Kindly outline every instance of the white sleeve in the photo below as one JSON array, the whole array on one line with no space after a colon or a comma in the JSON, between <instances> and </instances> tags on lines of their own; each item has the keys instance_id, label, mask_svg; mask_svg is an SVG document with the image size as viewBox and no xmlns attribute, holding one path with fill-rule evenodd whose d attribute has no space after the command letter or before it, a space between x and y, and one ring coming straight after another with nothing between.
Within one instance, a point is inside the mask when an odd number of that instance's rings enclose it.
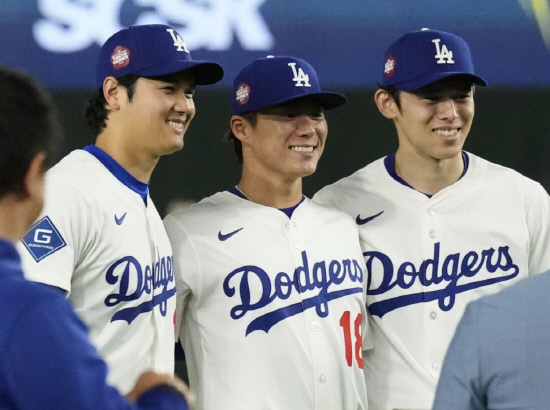
<instances>
[{"instance_id":1,"label":"white sleeve","mask_svg":"<svg viewBox=\"0 0 550 410\"><path fill-rule=\"evenodd\" d=\"M540 184L537 184L537 188L534 193L531 204L527 207L526 217L529 233L530 240L529 247L529 275L537 274L546 271L550 269L550 252L547 251L550 249L550 198L548 194Z\"/></svg>"},{"instance_id":2,"label":"white sleeve","mask_svg":"<svg viewBox=\"0 0 550 410\"><path fill-rule=\"evenodd\" d=\"M187 234L183 225L176 215L170 213L163 221L166 230L172 247L174 276L176 285L176 334L179 338L181 323L185 309L193 292L197 291L196 287L199 285L199 277L200 263L194 247Z\"/></svg>"},{"instance_id":3,"label":"white sleeve","mask_svg":"<svg viewBox=\"0 0 550 410\"><path fill-rule=\"evenodd\" d=\"M89 205L83 195L76 189L65 184L51 182L46 184L46 192L44 209L36 221L18 244L18 249L22 259L25 275L28 279L60 288L70 293L71 289L71 280L76 266L81 258L82 254L87 248L87 244L93 239L94 233L90 231L90 212Z\"/></svg>"}]
</instances>

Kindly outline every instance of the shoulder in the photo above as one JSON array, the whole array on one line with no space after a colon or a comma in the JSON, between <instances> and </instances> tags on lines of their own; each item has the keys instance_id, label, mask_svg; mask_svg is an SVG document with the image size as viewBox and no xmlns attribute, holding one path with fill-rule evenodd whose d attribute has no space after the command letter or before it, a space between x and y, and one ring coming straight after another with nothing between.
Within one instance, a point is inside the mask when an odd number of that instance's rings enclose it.
<instances>
[{"instance_id":1,"label":"shoulder","mask_svg":"<svg viewBox=\"0 0 550 410\"><path fill-rule=\"evenodd\" d=\"M384 158L381 158L360 169L354 173L335 182L326 186L317 192L313 197L314 201L322 203L331 203L337 198L351 197L374 188L379 177L386 174L384 163Z\"/></svg>"},{"instance_id":2,"label":"shoulder","mask_svg":"<svg viewBox=\"0 0 550 410\"><path fill-rule=\"evenodd\" d=\"M519 187L532 188L540 186L539 183L527 177L515 170L511 168L494 163L468 152L467 152L473 171L482 171L486 179L491 182L499 181L506 182L507 186L514 185Z\"/></svg>"},{"instance_id":3,"label":"shoulder","mask_svg":"<svg viewBox=\"0 0 550 410\"><path fill-rule=\"evenodd\" d=\"M218 220L222 221L228 218L231 213L238 212L242 210L244 206L248 205L248 201L243 200L227 191L223 191L203 199L197 203L191 205L185 209L173 211L164 218L164 224L168 230L173 225L184 226L188 229L192 229L196 226L197 230Z\"/></svg>"},{"instance_id":4,"label":"shoulder","mask_svg":"<svg viewBox=\"0 0 550 410\"><path fill-rule=\"evenodd\" d=\"M324 204L310 199L306 199L305 208L306 206L310 214L314 214L317 219L322 219L326 221L333 221L337 223L350 224L355 227L355 223L351 217L346 213L329 205Z\"/></svg>"}]
</instances>

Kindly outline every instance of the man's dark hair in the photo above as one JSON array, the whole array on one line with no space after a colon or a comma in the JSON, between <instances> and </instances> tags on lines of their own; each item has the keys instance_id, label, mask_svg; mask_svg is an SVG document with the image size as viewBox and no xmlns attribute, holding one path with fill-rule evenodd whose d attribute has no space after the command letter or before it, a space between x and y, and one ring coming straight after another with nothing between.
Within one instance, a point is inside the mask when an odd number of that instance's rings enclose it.
<instances>
[{"instance_id":1,"label":"man's dark hair","mask_svg":"<svg viewBox=\"0 0 550 410\"><path fill-rule=\"evenodd\" d=\"M32 77L26 73L0 64L0 198L12 192L22 192L25 177L28 171L31 161L41 152L45 153L44 172L56 162L58 153L61 134L61 129L56 110L47 91Z\"/></svg>"},{"instance_id":2,"label":"man's dark hair","mask_svg":"<svg viewBox=\"0 0 550 410\"><path fill-rule=\"evenodd\" d=\"M97 137L106 126L106 123L108 115L108 111L105 106L107 102L104 96L102 87L96 91L94 96L89 101L88 106L85 112L85 116L92 131L93 135ZM135 90L135 85L139 77L135 75L128 75L117 79L119 84L126 87L129 101L132 101Z\"/></svg>"},{"instance_id":3,"label":"man's dark hair","mask_svg":"<svg viewBox=\"0 0 550 410\"><path fill-rule=\"evenodd\" d=\"M229 141L233 141L234 147L235 152L239 163L243 164L242 144L240 140L235 136L230 128L226 134L226 139ZM257 122L257 111L250 111L244 113L239 116L243 117L246 120L254 127L256 126Z\"/></svg>"},{"instance_id":4,"label":"man's dark hair","mask_svg":"<svg viewBox=\"0 0 550 410\"><path fill-rule=\"evenodd\" d=\"M389 94L394 100L398 109L401 110L400 98L400 94L401 90L399 90L396 86L392 85L385 87L384 87L379 84L379 88L383 90Z\"/></svg>"}]
</instances>

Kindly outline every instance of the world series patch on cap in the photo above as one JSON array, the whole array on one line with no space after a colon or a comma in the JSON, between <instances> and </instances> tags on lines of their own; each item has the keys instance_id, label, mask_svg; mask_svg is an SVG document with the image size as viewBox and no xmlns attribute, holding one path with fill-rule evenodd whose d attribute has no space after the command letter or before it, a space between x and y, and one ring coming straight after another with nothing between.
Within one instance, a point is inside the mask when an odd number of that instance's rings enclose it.
<instances>
[{"instance_id":1,"label":"world series patch on cap","mask_svg":"<svg viewBox=\"0 0 550 410\"><path fill-rule=\"evenodd\" d=\"M193 60L185 42L175 29L165 25L153 24L131 26L121 30L114 34L105 42L100 51L96 67L96 87L101 88L106 77L111 76L118 78L131 74L141 76L149 77L169 74L188 69L192 70L197 85L204 85L216 83L223 78L223 69L219 64L207 61Z\"/></svg>"},{"instance_id":2,"label":"world series patch on cap","mask_svg":"<svg viewBox=\"0 0 550 410\"><path fill-rule=\"evenodd\" d=\"M391 45L384 54L383 72L380 81L382 87L394 86L398 89L405 91L413 91L447 77L457 75L468 75L474 83L483 86L487 85L486 81L475 74L470 48L462 38L452 33L436 30L423 29L423 30L406 33Z\"/></svg>"},{"instance_id":3,"label":"world series patch on cap","mask_svg":"<svg viewBox=\"0 0 550 410\"><path fill-rule=\"evenodd\" d=\"M277 57L269 56L269 57L256 59L250 64L243 68L235 78L233 84L233 90L231 102L233 114L238 115L248 111L255 111L300 98L311 97L319 101L325 110L338 107L344 104L347 100L345 96L339 93L322 91L317 74L311 65L304 60L296 57L282 56Z\"/></svg>"}]
</instances>

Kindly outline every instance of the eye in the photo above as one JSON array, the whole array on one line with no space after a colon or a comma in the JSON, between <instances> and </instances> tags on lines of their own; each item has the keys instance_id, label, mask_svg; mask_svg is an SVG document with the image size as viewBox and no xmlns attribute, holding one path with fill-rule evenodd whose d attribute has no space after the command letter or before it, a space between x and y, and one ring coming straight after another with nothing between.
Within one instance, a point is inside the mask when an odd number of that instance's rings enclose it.
<instances>
[{"instance_id":1,"label":"eye","mask_svg":"<svg viewBox=\"0 0 550 410\"><path fill-rule=\"evenodd\" d=\"M162 91L163 90L169 93L174 93L175 91L175 87L170 85L168 86L162 87Z\"/></svg>"},{"instance_id":2,"label":"eye","mask_svg":"<svg viewBox=\"0 0 550 410\"><path fill-rule=\"evenodd\" d=\"M425 96L423 96L422 99L427 100L431 102L436 102L440 100L440 98L439 96L427 95Z\"/></svg>"}]
</instances>

